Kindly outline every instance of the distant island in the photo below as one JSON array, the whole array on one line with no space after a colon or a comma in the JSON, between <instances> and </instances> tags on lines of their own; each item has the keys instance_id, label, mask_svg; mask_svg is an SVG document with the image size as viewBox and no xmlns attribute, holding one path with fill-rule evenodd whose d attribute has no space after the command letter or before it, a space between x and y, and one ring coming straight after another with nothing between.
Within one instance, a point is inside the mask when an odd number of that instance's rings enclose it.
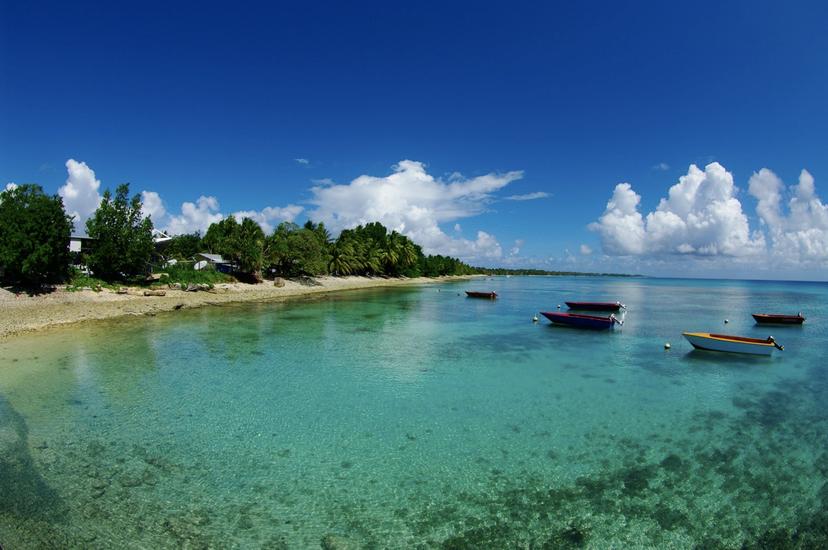
<instances>
[{"instance_id":1,"label":"distant island","mask_svg":"<svg viewBox=\"0 0 828 550\"><path fill-rule=\"evenodd\" d=\"M605 277L622 277L631 278L644 277L644 275L636 274L614 273L585 272L569 271L555 271L536 269L493 268L481 267L473 267L474 273L496 276L510 275L525 276L582 276Z\"/></svg>"}]
</instances>

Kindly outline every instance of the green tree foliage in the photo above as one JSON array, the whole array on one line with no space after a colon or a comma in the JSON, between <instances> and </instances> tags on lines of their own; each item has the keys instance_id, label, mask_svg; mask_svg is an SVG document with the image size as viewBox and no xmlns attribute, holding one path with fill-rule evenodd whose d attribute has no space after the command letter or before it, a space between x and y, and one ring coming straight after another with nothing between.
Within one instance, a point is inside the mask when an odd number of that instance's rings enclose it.
<instances>
[{"instance_id":1,"label":"green tree foliage","mask_svg":"<svg viewBox=\"0 0 828 550\"><path fill-rule=\"evenodd\" d=\"M223 220L212 224L208 229L201 244L211 253L219 254L226 260L233 264L238 274L256 280L260 279L264 256L265 236L263 231L256 221L248 218L243 219L240 224L232 215Z\"/></svg>"},{"instance_id":2,"label":"green tree foliage","mask_svg":"<svg viewBox=\"0 0 828 550\"><path fill-rule=\"evenodd\" d=\"M419 262L422 275L427 277L431 277L451 275L468 275L480 272L475 268L473 268L455 258L439 255L430 255L426 257L421 257Z\"/></svg>"},{"instance_id":3,"label":"green tree foliage","mask_svg":"<svg viewBox=\"0 0 828 550\"><path fill-rule=\"evenodd\" d=\"M281 224L265 239L255 229L259 226L247 218L240 224L230 217L210 226L202 242L204 248L237 264L241 270L263 265L275 274L286 277L322 275L328 273L336 275L403 276L413 277L422 275L433 276L470 274L480 272L457 259L441 256L424 256L420 247L407 237L395 231L389 232L381 223L375 222L342 231L333 243L324 224L308 221L302 227L288 221ZM244 225L250 225L250 231L243 230ZM254 260L247 264L243 258ZM264 245L258 243L263 239Z\"/></svg>"},{"instance_id":4,"label":"green tree foliage","mask_svg":"<svg viewBox=\"0 0 828 550\"><path fill-rule=\"evenodd\" d=\"M72 225L71 217L66 216L61 197L46 195L39 185L28 184L0 193L0 266L4 282L32 286L63 281L68 274L70 254L68 248Z\"/></svg>"},{"instance_id":5,"label":"green tree foliage","mask_svg":"<svg viewBox=\"0 0 828 550\"><path fill-rule=\"evenodd\" d=\"M262 229L257 222L249 218L244 218L238 228L238 232L234 240L235 248L230 255L231 260L236 264L238 269L241 273L251 275L256 278L260 278L263 262L263 253L265 242L265 235Z\"/></svg>"},{"instance_id":6,"label":"green tree foliage","mask_svg":"<svg viewBox=\"0 0 828 550\"><path fill-rule=\"evenodd\" d=\"M395 231L389 233L385 227L377 221L366 225L343 231L333 246L329 266L331 272L338 274L357 274L366 275L415 276L419 275L418 260L422 254L421 249L407 237Z\"/></svg>"},{"instance_id":7,"label":"green tree foliage","mask_svg":"<svg viewBox=\"0 0 828 550\"><path fill-rule=\"evenodd\" d=\"M309 221L301 228L295 224L287 222L282 222L268 239L267 252L267 263L276 274L287 277L320 275L328 272L330 253L329 234L322 223L317 225Z\"/></svg>"},{"instance_id":8,"label":"green tree foliage","mask_svg":"<svg viewBox=\"0 0 828 550\"><path fill-rule=\"evenodd\" d=\"M116 190L114 198L109 190L105 191L100 205L92 217L87 222L87 234L95 240L88 258L89 267L97 277L109 281L127 279L146 273L154 248L152 233L152 220L142 217L140 196L136 195L129 199L129 184L121 184Z\"/></svg>"},{"instance_id":9,"label":"green tree foliage","mask_svg":"<svg viewBox=\"0 0 828 550\"><path fill-rule=\"evenodd\" d=\"M208 229L202 241L202 245L210 253L225 256L229 259L233 251L235 245L233 241L238 232L238 223L234 216L230 216L220 221L211 224Z\"/></svg>"},{"instance_id":10,"label":"green tree foliage","mask_svg":"<svg viewBox=\"0 0 828 550\"><path fill-rule=\"evenodd\" d=\"M179 235L173 237L167 244L163 251L165 258L173 258L181 260L191 259L196 254L204 251L202 248L202 238L199 232L194 233Z\"/></svg>"}]
</instances>

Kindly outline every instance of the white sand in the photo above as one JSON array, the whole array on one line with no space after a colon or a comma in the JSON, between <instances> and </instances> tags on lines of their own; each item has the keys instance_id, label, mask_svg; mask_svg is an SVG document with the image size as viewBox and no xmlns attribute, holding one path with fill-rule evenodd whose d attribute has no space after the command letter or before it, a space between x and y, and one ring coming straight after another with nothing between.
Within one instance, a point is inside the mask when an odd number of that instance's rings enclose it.
<instances>
[{"instance_id":1,"label":"white sand","mask_svg":"<svg viewBox=\"0 0 828 550\"><path fill-rule=\"evenodd\" d=\"M91 320L105 319L127 315L139 315L232 302L277 301L294 297L319 293L389 286L414 285L469 278L467 277L432 278L402 278L336 277L327 276L314 278L312 285L286 279L284 287L275 287L271 280L260 284L246 284L242 283L220 284L210 291L190 292L166 289L166 296L143 296L143 288L130 288L128 294L119 294L106 289L99 292L89 291L70 292L61 287L51 293L35 296L19 295L0 289L0 338L5 338L18 333L41 329L52 326Z\"/></svg>"}]
</instances>

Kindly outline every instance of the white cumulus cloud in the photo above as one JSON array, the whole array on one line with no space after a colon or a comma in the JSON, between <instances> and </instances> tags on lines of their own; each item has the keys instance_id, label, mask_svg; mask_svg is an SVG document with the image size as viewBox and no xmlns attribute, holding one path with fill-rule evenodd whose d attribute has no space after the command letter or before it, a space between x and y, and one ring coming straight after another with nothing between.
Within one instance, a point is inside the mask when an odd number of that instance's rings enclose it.
<instances>
[{"instance_id":1,"label":"white cumulus cloud","mask_svg":"<svg viewBox=\"0 0 828 550\"><path fill-rule=\"evenodd\" d=\"M797 185L787 189L781 179L769 169L763 168L758 173L754 173L749 182L749 193L757 199L757 213L761 221L767 229L772 246L773 255L780 261L797 261L824 263L828 262L828 205L823 204L816 194L813 176L806 170L802 170ZM787 214L783 208L784 197L790 197L787 201Z\"/></svg>"},{"instance_id":2,"label":"white cumulus cloud","mask_svg":"<svg viewBox=\"0 0 828 550\"><path fill-rule=\"evenodd\" d=\"M585 256L591 255L593 251L591 247L585 244L581 244L580 247L580 253Z\"/></svg>"},{"instance_id":3,"label":"white cumulus cloud","mask_svg":"<svg viewBox=\"0 0 828 550\"><path fill-rule=\"evenodd\" d=\"M98 191L101 183L96 177L94 171L84 162L79 162L70 158L66 163L68 174L65 184L59 188L58 193L63 199L64 206L67 214L74 217L74 230L84 234L86 230L85 222L96 210L101 200L101 196Z\"/></svg>"},{"instance_id":4,"label":"white cumulus cloud","mask_svg":"<svg viewBox=\"0 0 828 550\"><path fill-rule=\"evenodd\" d=\"M142 215L145 217L150 217L156 227L159 221L166 219L167 213L161 197L157 192L149 191L141 191L142 207Z\"/></svg>"},{"instance_id":5,"label":"white cumulus cloud","mask_svg":"<svg viewBox=\"0 0 828 550\"><path fill-rule=\"evenodd\" d=\"M176 235L199 231L203 234L212 223L221 221L225 217L219 210L219 202L215 197L202 195L195 202L186 202L182 203L179 214L171 214L167 219L158 221L155 225L169 234Z\"/></svg>"},{"instance_id":6,"label":"white cumulus cloud","mask_svg":"<svg viewBox=\"0 0 828 550\"><path fill-rule=\"evenodd\" d=\"M335 231L375 221L404 234L423 246L425 253L447 254L469 260L498 258L502 256L502 248L494 236L484 231L478 231L475 240L450 237L441 229L440 224L480 214L494 198L493 193L522 177L522 171L513 171L502 174L492 173L468 179L454 172L447 182L428 174L422 162L404 160L395 166L391 174L384 176L361 175L348 184L316 186L311 189L313 196L310 202L317 208L308 215L313 219L322 222Z\"/></svg>"},{"instance_id":7,"label":"white cumulus cloud","mask_svg":"<svg viewBox=\"0 0 828 550\"><path fill-rule=\"evenodd\" d=\"M540 199L549 197L551 195L546 192L533 192L533 193L513 195L506 197L507 200L518 201L524 201Z\"/></svg>"},{"instance_id":8,"label":"white cumulus cloud","mask_svg":"<svg viewBox=\"0 0 828 550\"><path fill-rule=\"evenodd\" d=\"M755 255L765 250L765 237L759 232L750 232L748 220L736 195L732 174L716 161L707 165L703 171L694 165L669 189L668 197L661 199L656 209L644 216L639 211L640 197L628 182L617 185L603 215L588 227L601 236L604 251L611 255L647 255L670 254L740 257Z\"/></svg>"},{"instance_id":9,"label":"white cumulus cloud","mask_svg":"<svg viewBox=\"0 0 828 550\"><path fill-rule=\"evenodd\" d=\"M302 158L295 158L294 161L302 165L308 165L310 161L308 160L310 159Z\"/></svg>"},{"instance_id":10,"label":"white cumulus cloud","mask_svg":"<svg viewBox=\"0 0 828 550\"><path fill-rule=\"evenodd\" d=\"M261 226L265 233L271 233L276 225L284 221L293 222L295 219L305 208L293 204L283 207L266 207L260 211L251 210L235 212L233 215L238 219L247 218L253 219Z\"/></svg>"},{"instance_id":11,"label":"white cumulus cloud","mask_svg":"<svg viewBox=\"0 0 828 550\"><path fill-rule=\"evenodd\" d=\"M155 227L174 235L197 232L204 234L211 224L220 221L226 217L221 211L218 199L213 196L201 196L194 202L184 202L180 208L180 213L174 213L168 212L159 194L153 191L142 191L142 198L143 203L142 210L144 216L150 216ZM300 206L290 204L284 207L266 207L261 210L253 210L237 211L232 214L238 219L250 218L257 222L266 233L270 233L277 224L283 221L293 221L304 209Z\"/></svg>"}]
</instances>

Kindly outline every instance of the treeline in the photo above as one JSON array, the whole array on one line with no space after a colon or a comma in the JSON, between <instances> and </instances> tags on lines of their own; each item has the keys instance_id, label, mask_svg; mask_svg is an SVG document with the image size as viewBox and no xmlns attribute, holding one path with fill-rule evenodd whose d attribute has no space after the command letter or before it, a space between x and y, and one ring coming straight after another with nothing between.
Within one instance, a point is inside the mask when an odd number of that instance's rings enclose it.
<instances>
[{"instance_id":1,"label":"treeline","mask_svg":"<svg viewBox=\"0 0 828 550\"><path fill-rule=\"evenodd\" d=\"M554 276L588 276L619 277L639 277L639 275L635 275L616 273L582 272L564 271L555 271L535 269L492 268L479 267L475 267L476 273L484 273L488 275L495 275L499 276L512 275L531 275Z\"/></svg>"},{"instance_id":2,"label":"treeline","mask_svg":"<svg viewBox=\"0 0 828 550\"><path fill-rule=\"evenodd\" d=\"M86 232L92 243L90 249L79 254L68 252L73 219L66 214L61 197L45 194L40 186L28 183L0 193L0 279L1 283L30 287L67 281L71 274L71 264L83 264L98 278L107 282L135 281L145 277L154 270L164 270L174 258L186 265L199 253L206 252L221 255L232 267L234 276L243 280L259 280L267 276L297 277L325 275L408 276L435 276L472 274L480 271L456 259L438 255L424 255L420 246L407 237L376 222L344 230L334 239L323 224L309 221L302 226L283 222L268 236L254 220L245 218L240 221L231 216L211 225L203 236L198 233L174 236L160 252L155 248L152 220L142 216L140 195L129 196L129 184L119 185L114 194L106 189L98 209L86 223Z\"/></svg>"},{"instance_id":3,"label":"treeline","mask_svg":"<svg viewBox=\"0 0 828 550\"><path fill-rule=\"evenodd\" d=\"M288 222L281 223L270 235L265 235L260 226L248 217L239 221L231 216L210 226L203 237L198 233L176 236L170 242L165 251L166 256L182 260L189 259L198 252L218 254L232 265L240 278L257 279L268 275L288 277L331 275L352 275L404 277L477 274L475 269L457 259L438 255L424 255L420 246L396 231L390 231L378 221L342 231L334 240L324 224L308 221L302 226Z\"/></svg>"}]
</instances>

